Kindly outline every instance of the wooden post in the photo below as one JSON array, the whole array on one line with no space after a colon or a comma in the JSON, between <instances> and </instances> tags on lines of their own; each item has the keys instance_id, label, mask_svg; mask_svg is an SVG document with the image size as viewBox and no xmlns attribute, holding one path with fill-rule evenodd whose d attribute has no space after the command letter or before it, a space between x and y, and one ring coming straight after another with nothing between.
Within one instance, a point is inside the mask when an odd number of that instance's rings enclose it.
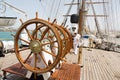
<instances>
[{"instance_id":1,"label":"wooden post","mask_svg":"<svg viewBox=\"0 0 120 80\"><path fill-rule=\"evenodd\" d=\"M83 18L84 12L85 0L82 0L82 5L80 10L79 11L79 19L78 28L78 32L82 37L83 25L84 22ZM82 60L82 45L79 49L78 60L78 64L81 64Z\"/></svg>"}]
</instances>

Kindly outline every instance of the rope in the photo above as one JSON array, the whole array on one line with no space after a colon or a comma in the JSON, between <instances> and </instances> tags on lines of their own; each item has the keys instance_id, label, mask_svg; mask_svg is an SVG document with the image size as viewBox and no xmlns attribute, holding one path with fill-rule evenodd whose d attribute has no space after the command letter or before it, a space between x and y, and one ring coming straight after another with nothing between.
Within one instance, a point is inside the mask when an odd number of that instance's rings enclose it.
<instances>
[{"instance_id":1,"label":"rope","mask_svg":"<svg viewBox=\"0 0 120 80\"><path fill-rule=\"evenodd\" d=\"M51 18L52 13L54 5L55 0L53 0L52 3L51 7L50 12L49 18Z\"/></svg>"},{"instance_id":2,"label":"rope","mask_svg":"<svg viewBox=\"0 0 120 80\"><path fill-rule=\"evenodd\" d=\"M105 28L106 34L107 32L109 36L109 31L108 23L108 19L109 18L105 17L104 16L105 24L106 30ZM104 2L103 5L103 11L104 15L107 15L107 10ZM105 2L105 0L102 1ZM106 31L107 29L108 31Z\"/></svg>"},{"instance_id":3,"label":"rope","mask_svg":"<svg viewBox=\"0 0 120 80\"><path fill-rule=\"evenodd\" d=\"M95 15L94 19L97 30L99 34L98 36L101 38L103 38L103 35L101 33L100 26L98 22L98 20L96 16L96 12L95 11L94 6L95 5L91 4L92 10L94 15ZM89 1L92 2L92 0Z\"/></svg>"},{"instance_id":4,"label":"rope","mask_svg":"<svg viewBox=\"0 0 120 80\"><path fill-rule=\"evenodd\" d=\"M80 3L80 0L78 0L77 9L77 14L79 14L80 6L79 7Z\"/></svg>"},{"instance_id":5,"label":"rope","mask_svg":"<svg viewBox=\"0 0 120 80\"><path fill-rule=\"evenodd\" d=\"M47 18L47 15L48 17L47 12L44 6L43 5L42 1L40 0L39 1L40 3L44 13L44 16L45 14Z\"/></svg>"},{"instance_id":6,"label":"rope","mask_svg":"<svg viewBox=\"0 0 120 80\"><path fill-rule=\"evenodd\" d=\"M56 18L60 7L61 1L62 0L60 0L58 5L57 10L55 15L55 19Z\"/></svg>"},{"instance_id":7,"label":"rope","mask_svg":"<svg viewBox=\"0 0 120 80\"><path fill-rule=\"evenodd\" d=\"M112 26L111 24L111 30L115 30L116 29L112 27L115 26L114 23L113 19L114 20L113 16L114 17L113 15L114 13L113 7L112 0L110 0L111 4L110 3L111 9L111 13L110 11L111 15L110 18L111 16L111 22Z\"/></svg>"},{"instance_id":8,"label":"rope","mask_svg":"<svg viewBox=\"0 0 120 80\"><path fill-rule=\"evenodd\" d=\"M116 20L115 18L117 26L119 25L118 22L119 24L118 19L119 15L118 17L118 11L117 0L115 0L116 12Z\"/></svg>"},{"instance_id":9,"label":"rope","mask_svg":"<svg viewBox=\"0 0 120 80\"><path fill-rule=\"evenodd\" d=\"M62 24L64 27L66 24L67 20L67 16L64 16L64 18ZM70 5L68 10L66 14L67 15L70 13L72 6L73 5ZM75 1L73 0L70 2L73 3Z\"/></svg>"},{"instance_id":10,"label":"rope","mask_svg":"<svg viewBox=\"0 0 120 80\"><path fill-rule=\"evenodd\" d=\"M119 13L118 10L117 0L115 0L116 12L116 20L115 18L116 22L116 26L119 27L119 23L118 18L119 17L118 14ZM115 42L116 44L116 40L115 38Z\"/></svg>"}]
</instances>

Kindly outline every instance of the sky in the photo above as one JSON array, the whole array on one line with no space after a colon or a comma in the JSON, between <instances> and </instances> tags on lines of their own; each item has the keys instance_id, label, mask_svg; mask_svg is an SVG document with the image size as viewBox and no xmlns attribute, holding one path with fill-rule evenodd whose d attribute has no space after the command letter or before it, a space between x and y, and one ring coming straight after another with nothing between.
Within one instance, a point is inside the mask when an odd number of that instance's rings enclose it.
<instances>
[{"instance_id":1,"label":"sky","mask_svg":"<svg viewBox=\"0 0 120 80\"><path fill-rule=\"evenodd\" d=\"M63 16L66 12L66 8L64 8L64 6L63 2L66 2L62 0L61 1L62 5L61 3L60 7L63 7L59 9L59 11L57 11L58 7L59 6L57 6L59 2L57 1L59 0L46 0L48 1L44 0L23 0L25 1L19 0L14 1L16 0L3 0L8 3L16 8L17 8L25 12L26 12L27 16L27 19L24 14L20 14L22 13L18 11L15 11L13 8L9 7L6 6L6 11L4 15L10 17L10 16L13 17L17 17L17 21L15 26L18 27L19 27L20 23L21 24L19 20L20 19L24 20L23 21L23 22L29 19L35 18L36 16L36 12L38 12L39 19L40 18L47 20L50 16L51 20L51 21L56 17L60 17L59 19L62 23L63 17ZM53 6L52 1L56 1L55 2ZM69 0L66 0L67 3ZM52 6L53 10L51 8ZM56 12L53 11L55 10ZM58 12L58 14L56 13Z\"/></svg>"},{"instance_id":2,"label":"sky","mask_svg":"<svg viewBox=\"0 0 120 80\"><path fill-rule=\"evenodd\" d=\"M4 15L10 17L10 16L14 17L18 17L17 18L16 24L12 27L18 28L21 24L19 20L20 19L22 19L24 23L27 20L31 19L36 17L36 12L40 13L38 14L39 18L41 18L47 20L50 16L51 22L57 17L57 20L58 24L62 24L60 23L62 22L64 18L64 17L62 16L66 14L69 7L68 5L66 6L63 4L69 3L73 0L23 0L25 1L21 0L4 0L4 1L17 8L25 12L26 12L27 16L27 17L26 19L25 15L20 13L21 12L15 11L11 8L10 7L6 7L6 11ZM105 4L106 8L107 6L106 12L108 12L105 14L111 14L109 15L110 17L106 19L108 19L108 23L110 23L112 24L109 24L110 28L111 29L120 30L120 24L119 24L120 22L118 18L119 16L120 18L119 12L120 14L119 6L120 8L120 1L118 0L92 0L95 1L111 1L109 5L108 4ZM95 25L94 20L93 18L88 18L88 21L87 22L91 29L95 29ZM102 6L96 5L93 6L98 8L96 10L97 13L95 14L101 14L105 13L105 9L103 12L103 4ZM98 19L101 29L103 29L108 28L104 26L107 24L103 24L105 20L98 18ZM72 8L71 14L76 14L77 12L76 7L77 6L73 7ZM70 20L68 20L68 23L70 27ZM76 3L79 0L75 0ZM90 7L89 5L89 9L91 9ZM93 14L92 12L89 13ZM108 6L110 7L109 9ZM88 1L90 0L86 0ZM62 4L59 4L60 3Z\"/></svg>"}]
</instances>

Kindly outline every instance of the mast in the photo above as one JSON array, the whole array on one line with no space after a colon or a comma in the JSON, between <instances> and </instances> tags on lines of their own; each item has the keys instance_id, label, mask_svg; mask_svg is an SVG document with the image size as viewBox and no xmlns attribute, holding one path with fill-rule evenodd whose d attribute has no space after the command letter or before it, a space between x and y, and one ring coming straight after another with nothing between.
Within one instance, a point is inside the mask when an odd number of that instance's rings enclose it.
<instances>
[{"instance_id":1,"label":"mast","mask_svg":"<svg viewBox=\"0 0 120 80\"><path fill-rule=\"evenodd\" d=\"M82 0L82 4L80 9L79 12L79 16L78 29L78 34L80 34L82 36L83 27L84 23L84 18L85 6L85 0ZM78 60L78 64L81 64L82 60L82 47L79 48Z\"/></svg>"},{"instance_id":2,"label":"mast","mask_svg":"<svg viewBox=\"0 0 120 80\"><path fill-rule=\"evenodd\" d=\"M80 9L79 12L79 18L78 29L78 33L82 36L83 25L84 21L84 19L83 21L84 17L85 5L85 0L82 0L82 4Z\"/></svg>"},{"instance_id":3,"label":"mast","mask_svg":"<svg viewBox=\"0 0 120 80\"><path fill-rule=\"evenodd\" d=\"M97 28L97 30L101 38L103 38L102 34L100 30L100 25L98 23L97 17L107 17L107 15L96 15L93 4L98 4L105 3L109 3L107 2L92 2L92 0L89 1L91 2L85 2L85 0L82 0L82 2L79 12L79 17L78 30L78 35L79 33L82 37L82 33L85 25L85 17L94 17L96 26ZM86 15L85 6L85 4L91 4L93 12L93 15ZM78 64L80 64L82 59L82 47L80 47L79 50L78 60Z\"/></svg>"}]
</instances>

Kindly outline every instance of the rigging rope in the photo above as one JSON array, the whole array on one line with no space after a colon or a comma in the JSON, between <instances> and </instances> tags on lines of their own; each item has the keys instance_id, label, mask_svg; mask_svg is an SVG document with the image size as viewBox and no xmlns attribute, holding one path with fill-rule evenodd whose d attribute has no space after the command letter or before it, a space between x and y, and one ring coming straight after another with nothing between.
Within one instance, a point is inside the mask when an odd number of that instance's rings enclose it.
<instances>
[{"instance_id":1,"label":"rigging rope","mask_svg":"<svg viewBox=\"0 0 120 80\"><path fill-rule=\"evenodd\" d=\"M64 27L66 24L67 20L67 16L64 16L64 18L62 24ZM73 5L70 5L68 10L66 14L67 15L70 13L72 6ZM73 0L70 2L73 3L75 1Z\"/></svg>"},{"instance_id":2,"label":"rigging rope","mask_svg":"<svg viewBox=\"0 0 120 80\"><path fill-rule=\"evenodd\" d=\"M116 12L116 20L115 18L116 22L116 23L117 28L119 24L117 23L119 23L118 20L119 15L118 17L118 11L117 0L115 0Z\"/></svg>"},{"instance_id":3,"label":"rigging rope","mask_svg":"<svg viewBox=\"0 0 120 80\"><path fill-rule=\"evenodd\" d=\"M110 0L111 4L110 4L110 13L111 13L110 18L111 20L110 20L111 22L110 23L111 25L110 26L111 26L111 29L114 32L114 34L116 33L116 29L115 28L116 26L119 26L119 24L118 24L118 6L119 4L117 4L117 2L115 2L116 0L113 1L113 0ZM116 40L114 39L115 43L116 43ZM118 2L119 0L117 0ZM113 8L115 8L113 9ZM118 3L119 3L119 2Z\"/></svg>"},{"instance_id":4,"label":"rigging rope","mask_svg":"<svg viewBox=\"0 0 120 80\"><path fill-rule=\"evenodd\" d=\"M113 14L114 15L113 5L112 2L113 4L112 0L110 0L111 4L110 2L111 10L110 14L111 12L110 18L111 16L111 22L112 26L111 24L111 30L115 30L116 29L112 27L115 26L113 19L114 20L113 16L114 18Z\"/></svg>"},{"instance_id":5,"label":"rigging rope","mask_svg":"<svg viewBox=\"0 0 120 80\"><path fill-rule=\"evenodd\" d=\"M109 30L108 23L108 19L109 18L105 17L104 18L105 23L104 21L105 25L106 29L105 27L105 34L106 32L109 36ZM104 2L106 1L104 0L103 1L103 11L104 15L107 15L107 11L106 6Z\"/></svg>"},{"instance_id":6,"label":"rigging rope","mask_svg":"<svg viewBox=\"0 0 120 80\"><path fill-rule=\"evenodd\" d=\"M43 8L43 12L46 14L43 14L47 16L46 17L48 16L45 8L43 5L41 0L38 1L41 3L41 7Z\"/></svg>"},{"instance_id":7,"label":"rigging rope","mask_svg":"<svg viewBox=\"0 0 120 80\"><path fill-rule=\"evenodd\" d=\"M60 7L61 1L62 0L60 0L58 5L57 10L55 15L55 19L56 18Z\"/></svg>"},{"instance_id":8,"label":"rigging rope","mask_svg":"<svg viewBox=\"0 0 120 80\"><path fill-rule=\"evenodd\" d=\"M103 35L101 33L100 26L98 22L98 20L96 16L96 12L95 11L94 6L95 5L91 4L92 10L94 15L95 15L94 19L97 30L99 35L97 35L101 38L103 38ZM92 0L89 1L92 3Z\"/></svg>"},{"instance_id":9,"label":"rigging rope","mask_svg":"<svg viewBox=\"0 0 120 80\"><path fill-rule=\"evenodd\" d=\"M54 5L55 0L53 0L52 3L51 8L50 6L51 10L50 8L50 13L49 18L51 18L52 13Z\"/></svg>"},{"instance_id":10,"label":"rigging rope","mask_svg":"<svg viewBox=\"0 0 120 80\"><path fill-rule=\"evenodd\" d=\"M116 2L115 1L116 11L116 20L115 18L116 22L116 26L114 26L118 28L119 26L118 16L119 18L118 13L118 9L119 11L118 6L117 0L115 0ZM116 38L114 41L117 43ZM116 30L115 32L117 32Z\"/></svg>"},{"instance_id":11,"label":"rigging rope","mask_svg":"<svg viewBox=\"0 0 120 80\"><path fill-rule=\"evenodd\" d=\"M77 14L79 14L80 6L80 0L78 0L77 9Z\"/></svg>"}]
</instances>

